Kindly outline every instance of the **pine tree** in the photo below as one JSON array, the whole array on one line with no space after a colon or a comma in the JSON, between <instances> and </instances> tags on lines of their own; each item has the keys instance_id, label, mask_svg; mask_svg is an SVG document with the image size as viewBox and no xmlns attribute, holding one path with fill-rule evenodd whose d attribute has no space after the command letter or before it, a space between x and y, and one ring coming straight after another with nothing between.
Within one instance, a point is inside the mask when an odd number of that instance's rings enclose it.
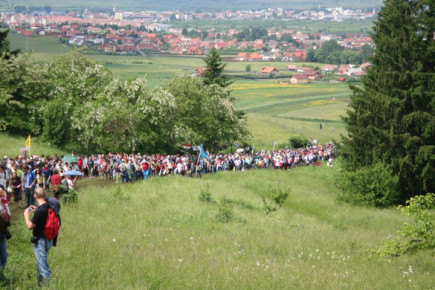
<instances>
[{"instance_id":1,"label":"pine tree","mask_svg":"<svg viewBox=\"0 0 435 290\"><path fill-rule=\"evenodd\" d=\"M6 59L9 59L10 55L8 54L16 55L21 52L19 51L21 50L15 50L11 51L10 48L10 44L8 39L7 38L10 30L8 29L6 30L0 30L0 55ZM2 54L6 54L4 55L2 56Z\"/></svg>"},{"instance_id":2,"label":"pine tree","mask_svg":"<svg viewBox=\"0 0 435 290\"><path fill-rule=\"evenodd\" d=\"M385 0L384 6L380 11L374 26L372 37L376 46L371 66L362 82L362 87L351 86L352 94L347 115L343 118L346 124L349 136L343 139L342 155L347 169L354 170L381 162L388 165L399 179L401 191L400 196L402 202L413 196L435 191L435 76L434 72L435 60L434 26L435 20L434 6L431 0Z\"/></svg>"},{"instance_id":3,"label":"pine tree","mask_svg":"<svg viewBox=\"0 0 435 290\"><path fill-rule=\"evenodd\" d=\"M204 83L207 85L216 84L222 87L228 87L232 82L230 78L222 75L222 73L226 65L222 63L221 58L216 48L212 48L208 56L203 60L206 64L206 68L204 78Z\"/></svg>"}]
</instances>

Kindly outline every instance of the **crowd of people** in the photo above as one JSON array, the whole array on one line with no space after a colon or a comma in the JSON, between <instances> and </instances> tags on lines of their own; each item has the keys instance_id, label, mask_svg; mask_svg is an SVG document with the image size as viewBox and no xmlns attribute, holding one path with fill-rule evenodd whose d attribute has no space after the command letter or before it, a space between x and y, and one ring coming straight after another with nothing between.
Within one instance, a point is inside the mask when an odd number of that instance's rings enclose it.
<instances>
[{"instance_id":1,"label":"crowd of people","mask_svg":"<svg viewBox=\"0 0 435 290\"><path fill-rule=\"evenodd\" d=\"M56 191L61 184L64 191L74 189L77 179L81 177L90 178L100 177L122 183L148 179L157 176L167 176L176 175L201 177L202 174L224 171L241 171L253 169L271 169L287 170L293 167L303 165L320 165L320 161L327 161L327 165L331 166L335 154L333 145L329 143L325 145L318 145L297 149L286 148L270 151L246 151L235 153L223 153L211 154L207 152L192 154L187 153L174 155L165 155L157 154L151 155L138 153L134 154L112 154L77 155L76 162L64 162L60 156L36 156L9 158L5 157L0 167L0 184L9 189L9 199L13 194L14 202L21 202L23 192L26 199L27 207L35 202L32 198L34 189L39 187Z\"/></svg>"}]
</instances>

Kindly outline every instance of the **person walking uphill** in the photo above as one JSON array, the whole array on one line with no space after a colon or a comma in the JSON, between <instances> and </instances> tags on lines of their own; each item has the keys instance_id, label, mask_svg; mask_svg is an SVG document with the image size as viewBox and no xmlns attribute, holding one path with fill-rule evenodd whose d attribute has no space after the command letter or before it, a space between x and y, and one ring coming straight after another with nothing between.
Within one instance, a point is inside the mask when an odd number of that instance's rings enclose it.
<instances>
[{"instance_id":1,"label":"person walking uphill","mask_svg":"<svg viewBox=\"0 0 435 290\"><path fill-rule=\"evenodd\" d=\"M50 207L46 200L46 194L43 188L36 188L34 192L34 197L39 207L32 205L24 211L24 216L27 228L30 230L33 230L33 235L31 241L34 245L34 252L37 264L37 276L38 286L41 286L41 283L50 280L51 274L48 263L48 254L50 249L52 245L52 241L47 239L43 233L48 215L48 211ZM31 220L30 218L31 212L35 211Z\"/></svg>"}]
</instances>

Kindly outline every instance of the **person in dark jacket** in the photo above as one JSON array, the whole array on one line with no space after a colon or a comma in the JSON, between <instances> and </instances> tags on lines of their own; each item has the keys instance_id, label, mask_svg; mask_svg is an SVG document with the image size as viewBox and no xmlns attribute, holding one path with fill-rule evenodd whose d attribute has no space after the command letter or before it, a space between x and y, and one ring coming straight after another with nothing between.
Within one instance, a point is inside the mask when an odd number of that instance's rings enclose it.
<instances>
[{"instance_id":1,"label":"person in dark jacket","mask_svg":"<svg viewBox=\"0 0 435 290\"><path fill-rule=\"evenodd\" d=\"M43 232L48 215L49 204L46 200L46 194L44 189L37 187L34 192L34 197L38 206L30 205L24 212L24 216L27 228L33 231L32 243L34 243L34 252L37 263L37 278L38 286L41 286L41 283L48 281L51 277L51 272L48 263L48 254L53 242L53 241L47 239ZM31 212L34 212L32 219L30 219Z\"/></svg>"}]
</instances>

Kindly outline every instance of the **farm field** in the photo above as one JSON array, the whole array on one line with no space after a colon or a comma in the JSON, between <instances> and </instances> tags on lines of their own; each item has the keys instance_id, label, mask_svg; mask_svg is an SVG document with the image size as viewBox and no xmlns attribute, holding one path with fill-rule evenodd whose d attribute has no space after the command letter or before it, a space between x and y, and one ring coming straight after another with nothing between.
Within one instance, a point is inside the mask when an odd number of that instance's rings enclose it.
<instances>
[{"instance_id":1,"label":"farm field","mask_svg":"<svg viewBox=\"0 0 435 290\"><path fill-rule=\"evenodd\" d=\"M8 38L12 50L19 49L23 52L30 53L35 60L39 62L45 62L51 58L63 53L66 53L71 49L66 46L62 45L59 41L57 37L43 36L45 37L25 37L18 35L14 33L10 33Z\"/></svg>"},{"instance_id":2,"label":"farm field","mask_svg":"<svg viewBox=\"0 0 435 290\"><path fill-rule=\"evenodd\" d=\"M233 56L222 55L225 65L225 74L233 76L232 94L237 100L237 106L242 110L247 112L248 126L252 134L252 138L249 142L256 148L271 149L275 141L283 146L288 145L290 136L299 135L324 143L334 140L339 140L341 134L345 135L345 128L339 116L345 114L346 106L350 92L347 83L323 81L313 81L308 84L297 85L279 84L279 82L289 82L289 76L296 73L287 71L288 62L242 62L232 61ZM193 74L196 68L204 67L203 56L182 56L155 54L149 54L144 57L138 56L87 55L87 57L95 59L103 63L121 79L132 79L146 75L150 90L163 84L177 73ZM28 44L33 56L38 61L45 61L52 57L68 51L56 38L44 37L30 37ZM266 66L274 66L280 71L279 78L269 78L261 75L261 69ZM11 47L23 49L24 38L16 35L11 35ZM290 63L299 66L321 67L320 63ZM246 72L246 65L251 65L251 72Z\"/></svg>"}]
</instances>

